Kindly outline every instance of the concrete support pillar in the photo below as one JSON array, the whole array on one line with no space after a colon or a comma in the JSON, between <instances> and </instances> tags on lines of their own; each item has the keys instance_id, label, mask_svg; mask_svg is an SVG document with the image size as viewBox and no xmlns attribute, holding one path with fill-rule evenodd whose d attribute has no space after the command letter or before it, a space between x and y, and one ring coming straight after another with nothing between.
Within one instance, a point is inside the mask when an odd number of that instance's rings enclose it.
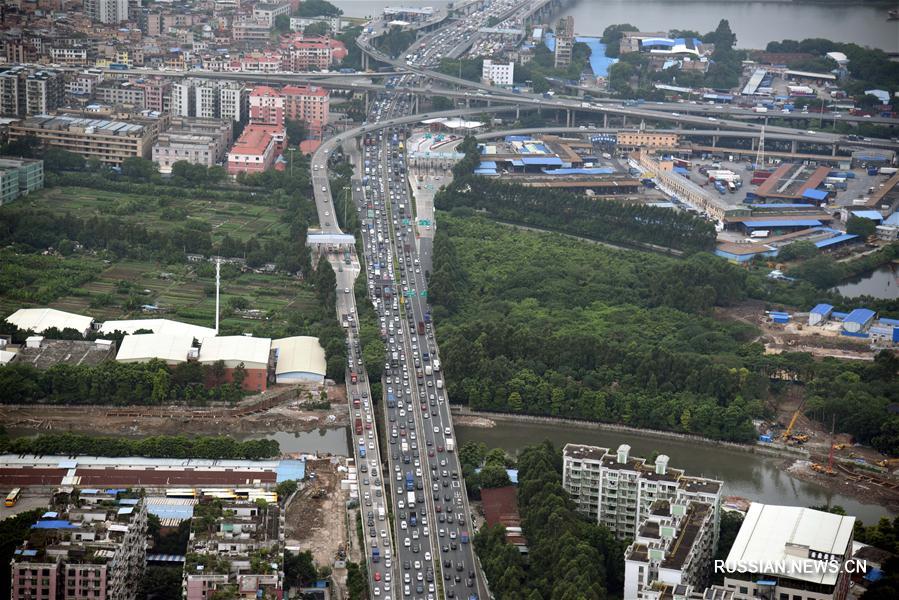
<instances>
[{"instance_id":1,"label":"concrete support pillar","mask_svg":"<svg viewBox=\"0 0 899 600\"><path fill-rule=\"evenodd\" d=\"M757 148L758 142L757 138L752 137L754 138L750 138L751 140L751 150L756 152Z\"/></svg>"},{"instance_id":2,"label":"concrete support pillar","mask_svg":"<svg viewBox=\"0 0 899 600\"><path fill-rule=\"evenodd\" d=\"M796 140L793 140L791 143L791 153L795 154L797 152L797 148L798 144Z\"/></svg>"},{"instance_id":3,"label":"concrete support pillar","mask_svg":"<svg viewBox=\"0 0 899 600\"><path fill-rule=\"evenodd\" d=\"M369 58L367 54L363 52L362 55L362 66L363 70L367 70L369 67Z\"/></svg>"},{"instance_id":4,"label":"concrete support pillar","mask_svg":"<svg viewBox=\"0 0 899 600\"><path fill-rule=\"evenodd\" d=\"M837 143L833 143L832 148L832 156L836 156L837 154Z\"/></svg>"},{"instance_id":5,"label":"concrete support pillar","mask_svg":"<svg viewBox=\"0 0 899 600\"><path fill-rule=\"evenodd\" d=\"M719 137L717 136L712 136L712 146L716 148L719 140Z\"/></svg>"},{"instance_id":6,"label":"concrete support pillar","mask_svg":"<svg viewBox=\"0 0 899 600\"><path fill-rule=\"evenodd\" d=\"M519 120L520 120L520 105L516 105L515 108L515 115L516 121Z\"/></svg>"},{"instance_id":7,"label":"concrete support pillar","mask_svg":"<svg viewBox=\"0 0 899 600\"><path fill-rule=\"evenodd\" d=\"M608 113L604 113L603 116L603 128L608 128Z\"/></svg>"},{"instance_id":8,"label":"concrete support pillar","mask_svg":"<svg viewBox=\"0 0 899 600\"><path fill-rule=\"evenodd\" d=\"M417 93L414 97L414 112L417 113L419 112L419 101L420 97Z\"/></svg>"},{"instance_id":9,"label":"concrete support pillar","mask_svg":"<svg viewBox=\"0 0 899 600\"><path fill-rule=\"evenodd\" d=\"M466 107L466 108L470 108L470 99L468 98L467 97L465 101Z\"/></svg>"},{"instance_id":10,"label":"concrete support pillar","mask_svg":"<svg viewBox=\"0 0 899 600\"><path fill-rule=\"evenodd\" d=\"M570 109L566 109L566 127L571 127L572 125L572 113Z\"/></svg>"},{"instance_id":11,"label":"concrete support pillar","mask_svg":"<svg viewBox=\"0 0 899 600\"><path fill-rule=\"evenodd\" d=\"M487 100L487 106L490 107L492 106L492 102L491 100Z\"/></svg>"},{"instance_id":12,"label":"concrete support pillar","mask_svg":"<svg viewBox=\"0 0 899 600\"><path fill-rule=\"evenodd\" d=\"M625 128L627 127L627 115L623 115L622 122L622 127Z\"/></svg>"}]
</instances>

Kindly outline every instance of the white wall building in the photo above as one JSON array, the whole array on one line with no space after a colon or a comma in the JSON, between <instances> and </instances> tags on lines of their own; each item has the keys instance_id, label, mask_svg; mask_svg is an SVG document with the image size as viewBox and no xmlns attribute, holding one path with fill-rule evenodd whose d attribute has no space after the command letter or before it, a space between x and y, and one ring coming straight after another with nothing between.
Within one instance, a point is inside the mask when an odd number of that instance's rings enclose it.
<instances>
[{"instance_id":1,"label":"white wall building","mask_svg":"<svg viewBox=\"0 0 899 600\"><path fill-rule=\"evenodd\" d=\"M495 63L490 59L483 60L482 75L482 82L487 85L502 86L512 86L514 78L514 61L507 64L499 63Z\"/></svg>"},{"instance_id":2,"label":"white wall building","mask_svg":"<svg viewBox=\"0 0 899 600\"><path fill-rule=\"evenodd\" d=\"M730 571L742 566L747 573L729 572L725 575L724 587L734 592L736 600L764 598L796 600L844 600L848 594L850 574L844 564L852 557L852 542L855 517L838 515L801 507L768 505L752 503L725 562Z\"/></svg>"},{"instance_id":3,"label":"white wall building","mask_svg":"<svg viewBox=\"0 0 899 600\"><path fill-rule=\"evenodd\" d=\"M129 14L129 4L128 0L84 0L84 9L87 16L94 21L106 24L116 24L122 21L127 21Z\"/></svg>"},{"instance_id":4,"label":"white wall building","mask_svg":"<svg viewBox=\"0 0 899 600\"><path fill-rule=\"evenodd\" d=\"M646 463L645 459L630 456L630 446L623 444L613 454L609 449L568 443L563 450L563 485L574 501L578 510L610 529L621 539L635 539L638 526L649 516L652 503L661 500L685 505L692 500L709 504L712 508L715 544L718 536L720 498L722 481L686 476L682 470L669 468L667 455L658 455L654 465Z\"/></svg>"}]
</instances>

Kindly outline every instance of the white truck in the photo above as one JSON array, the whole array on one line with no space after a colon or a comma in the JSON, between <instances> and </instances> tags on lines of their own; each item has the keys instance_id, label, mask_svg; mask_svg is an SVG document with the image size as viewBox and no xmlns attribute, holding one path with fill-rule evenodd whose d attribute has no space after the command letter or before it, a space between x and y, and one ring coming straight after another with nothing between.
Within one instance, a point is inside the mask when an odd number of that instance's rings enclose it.
<instances>
[{"instance_id":1,"label":"white truck","mask_svg":"<svg viewBox=\"0 0 899 600\"><path fill-rule=\"evenodd\" d=\"M440 363L439 359L434 358L436 359L433 359L433 371L435 372L439 372L440 370Z\"/></svg>"},{"instance_id":2,"label":"white truck","mask_svg":"<svg viewBox=\"0 0 899 600\"><path fill-rule=\"evenodd\" d=\"M446 451L450 452L454 452L454 441L451 437L447 437L445 441L445 445Z\"/></svg>"},{"instance_id":3,"label":"white truck","mask_svg":"<svg viewBox=\"0 0 899 600\"><path fill-rule=\"evenodd\" d=\"M407 494L407 507L414 507L416 503L415 491L408 491Z\"/></svg>"},{"instance_id":4,"label":"white truck","mask_svg":"<svg viewBox=\"0 0 899 600\"><path fill-rule=\"evenodd\" d=\"M425 368L425 375L429 376L432 375L433 371L431 365L426 365Z\"/></svg>"},{"instance_id":5,"label":"white truck","mask_svg":"<svg viewBox=\"0 0 899 600\"><path fill-rule=\"evenodd\" d=\"M378 516L378 520L380 521L384 521L385 519L385 511L384 506L381 502L381 504L378 504L378 510L377 508Z\"/></svg>"},{"instance_id":6,"label":"white truck","mask_svg":"<svg viewBox=\"0 0 899 600\"><path fill-rule=\"evenodd\" d=\"M769 110L765 107L761 106L757 106L753 108L753 111L757 113L767 113L768 111Z\"/></svg>"}]
</instances>

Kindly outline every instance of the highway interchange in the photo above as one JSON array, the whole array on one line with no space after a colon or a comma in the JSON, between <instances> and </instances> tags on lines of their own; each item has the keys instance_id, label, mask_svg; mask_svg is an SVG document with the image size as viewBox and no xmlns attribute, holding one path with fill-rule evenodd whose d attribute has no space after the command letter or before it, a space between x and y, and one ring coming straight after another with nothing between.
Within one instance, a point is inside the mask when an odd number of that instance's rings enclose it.
<instances>
[{"instance_id":1,"label":"highway interchange","mask_svg":"<svg viewBox=\"0 0 899 600\"><path fill-rule=\"evenodd\" d=\"M405 154L401 148L408 126L428 117L470 115L514 110L514 106L582 110L702 126L711 135L757 135L758 125L733 118L709 118L703 105L689 105L689 110L671 111L671 104L639 107L525 96L433 73L427 68L458 40L441 29L425 37L398 60L388 59L371 47L368 35L359 39L359 45L373 57L414 73L394 76L370 106L367 123L325 140L312 157L313 189L322 232L341 234L331 198L342 190L331 190L327 172L328 159L339 147L354 159L355 174L349 191L361 222L363 256L357 258L354 246L344 246L330 258L337 273L338 313L348 320L348 395L361 401L352 414L364 423L361 435L352 432L360 471L360 498L372 596L380 598L486 598L490 597L471 544L462 541L464 531L472 535L471 516L457 453L448 447L455 438L442 370L436 368L439 354L426 295L425 265L430 265L430 237L420 236L422 224L416 222L412 207ZM368 297L375 309L387 351L383 379L384 398L375 403L371 399L358 337L354 279L364 271ZM462 87L477 100L493 94L497 104L418 116L413 109L413 93L441 93L421 86L431 78ZM843 136L784 127L767 128L778 137L827 144L842 140ZM378 448L376 406L382 410L384 447ZM463 19L448 25L464 32L473 24ZM505 13L524 3L507 0ZM372 561L372 547L378 547L379 560ZM733 117L758 117L734 110ZM468 19L486 20L478 11ZM379 518L382 505L386 513L383 521ZM360 374L353 382L349 372Z\"/></svg>"}]
</instances>

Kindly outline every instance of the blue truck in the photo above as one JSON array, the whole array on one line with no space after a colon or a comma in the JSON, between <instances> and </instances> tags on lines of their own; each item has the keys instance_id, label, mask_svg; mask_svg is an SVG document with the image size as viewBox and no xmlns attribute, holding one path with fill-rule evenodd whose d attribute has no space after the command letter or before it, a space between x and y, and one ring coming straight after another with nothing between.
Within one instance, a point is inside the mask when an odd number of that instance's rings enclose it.
<instances>
[{"instance_id":1,"label":"blue truck","mask_svg":"<svg viewBox=\"0 0 899 600\"><path fill-rule=\"evenodd\" d=\"M379 547L375 546L373 547L372 548L372 563L376 563L380 561L380 552Z\"/></svg>"},{"instance_id":2,"label":"blue truck","mask_svg":"<svg viewBox=\"0 0 899 600\"><path fill-rule=\"evenodd\" d=\"M716 181L714 185L719 194L724 194L726 193L726 189L724 185L720 181Z\"/></svg>"},{"instance_id":3,"label":"blue truck","mask_svg":"<svg viewBox=\"0 0 899 600\"><path fill-rule=\"evenodd\" d=\"M406 472L406 491L414 491L415 487L413 474L410 472Z\"/></svg>"},{"instance_id":4,"label":"blue truck","mask_svg":"<svg viewBox=\"0 0 899 600\"><path fill-rule=\"evenodd\" d=\"M395 408L396 406L396 399L394 393L390 392L389 392L387 396L387 404L388 408Z\"/></svg>"}]
</instances>

